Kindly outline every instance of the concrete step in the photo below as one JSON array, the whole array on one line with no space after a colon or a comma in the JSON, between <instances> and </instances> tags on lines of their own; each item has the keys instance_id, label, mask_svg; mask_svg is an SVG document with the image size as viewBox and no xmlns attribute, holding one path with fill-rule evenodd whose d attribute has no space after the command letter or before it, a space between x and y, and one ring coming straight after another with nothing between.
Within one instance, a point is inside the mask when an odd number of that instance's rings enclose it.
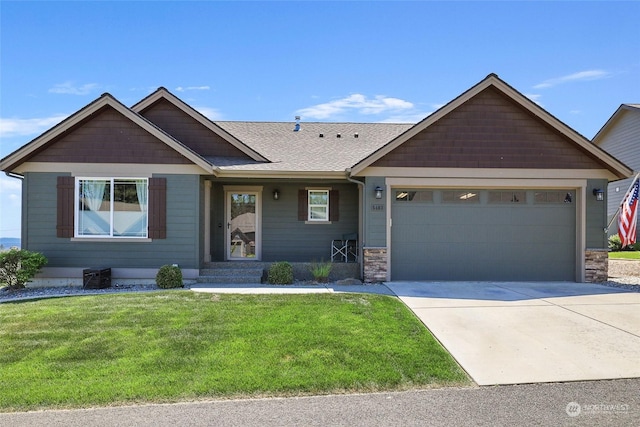
<instances>
[{"instance_id":1,"label":"concrete step","mask_svg":"<svg viewBox=\"0 0 640 427\"><path fill-rule=\"evenodd\" d=\"M199 277L196 279L197 283L231 283L238 284L242 283L261 284L264 268L261 264L250 263L246 262L242 263L237 263L221 262L219 263L208 263L205 268L200 270Z\"/></svg>"},{"instance_id":2,"label":"concrete step","mask_svg":"<svg viewBox=\"0 0 640 427\"><path fill-rule=\"evenodd\" d=\"M196 280L197 283L204 283L227 284L261 284L262 275L256 276L235 276L199 276Z\"/></svg>"},{"instance_id":3,"label":"concrete step","mask_svg":"<svg viewBox=\"0 0 640 427\"><path fill-rule=\"evenodd\" d=\"M205 269L200 269L200 276L231 276L238 275L245 276L262 275L264 269L260 268L237 268L233 269L229 268L221 268L217 269L213 268L209 268Z\"/></svg>"}]
</instances>

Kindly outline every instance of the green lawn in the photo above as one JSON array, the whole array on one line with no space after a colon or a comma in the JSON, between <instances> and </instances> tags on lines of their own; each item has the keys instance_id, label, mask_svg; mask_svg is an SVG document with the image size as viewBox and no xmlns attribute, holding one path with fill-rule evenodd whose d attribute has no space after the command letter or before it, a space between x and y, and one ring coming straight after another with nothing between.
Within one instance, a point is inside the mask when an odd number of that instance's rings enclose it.
<instances>
[{"instance_id":1,"label":"green lawn","mask_svg":"<svg viewBox=\"0 0 640 427\"><path fill-rule=\"evenodd\" d=\"M618 252L609 252L609 258L612 259L627 259L640 260L640 252L638 251L622 251Z\"/></svg>"},{"instance_id":2,"label":"green lawn","mask_svg":"<svg viewBox=\"0 0 640 427\"><path fill-rule=\"evenodd\" d=\"M85 296L0 304L0 411L30 410L39 408L80 407L138 402L165 402L220 397L281 396L402 389L440 385L470 384L468 378L451 357L403 304L395 298L376 295L346 294L275 295L213 295L181 290L149 293Z\"/></svg>"}]
</instances>

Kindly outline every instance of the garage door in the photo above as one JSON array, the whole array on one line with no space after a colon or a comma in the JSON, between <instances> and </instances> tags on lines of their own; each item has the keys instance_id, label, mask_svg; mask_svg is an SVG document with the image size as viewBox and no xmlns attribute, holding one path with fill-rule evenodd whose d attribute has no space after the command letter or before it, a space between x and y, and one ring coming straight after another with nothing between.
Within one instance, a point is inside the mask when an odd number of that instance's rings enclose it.
<instances>
[{"instance_id":1,"label":"garage door","mask_svg":"<svg viewBox=\"0 0 640 427\"><path fill-rule=\"evenodd\" d=\"M576 225L575 190L550 190L398 189L392 190L391 280L461 280L478 281L575 280Z\"/></svg>"}]
</instances>

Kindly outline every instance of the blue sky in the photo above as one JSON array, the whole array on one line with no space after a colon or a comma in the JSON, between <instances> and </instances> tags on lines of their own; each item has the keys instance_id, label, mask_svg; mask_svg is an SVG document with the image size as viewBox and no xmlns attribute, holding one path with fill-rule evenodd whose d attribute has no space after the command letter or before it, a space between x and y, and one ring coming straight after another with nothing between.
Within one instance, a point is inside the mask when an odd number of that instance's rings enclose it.
<instances>
[{"instance_id":1,"label":"blue sky","mask_svg":"<svg viewBox=\"0 0 640 427\"><path fill-rule=\"evenodd\" d=\"M295 115L302 115L302 121L417 122L493 72L587 138L592 138L621 103L640 103L640 2L431 2L228 2L206 1L187 2L121 1L102 2L0 1L0 157L4 157L107 91L127 105L132 105L162 85L213 120L293 121ZM2 176L0 180L0 237L20 237L20 181Z\"/></svg>"}]
</instances>

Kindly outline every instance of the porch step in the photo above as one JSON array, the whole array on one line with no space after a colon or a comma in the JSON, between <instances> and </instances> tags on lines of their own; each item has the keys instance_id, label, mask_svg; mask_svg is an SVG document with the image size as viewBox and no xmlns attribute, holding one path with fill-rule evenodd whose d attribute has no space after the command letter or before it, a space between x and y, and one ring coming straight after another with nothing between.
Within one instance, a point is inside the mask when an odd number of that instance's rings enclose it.
<instances>
[{"instance_id":1,"label":"porch step","mask_svg":"<svg viewBox=\"0 0 640 427\"><path fill-rule=\"evenodd\" d=\"M246 283L257 284L261 283L264 269L261 265L247 266L246 264L224 263L211 263L205 268L200 270L200 276L196 279L197 283L233 283L237 284Z\"/></svg>"}]
</instances>

